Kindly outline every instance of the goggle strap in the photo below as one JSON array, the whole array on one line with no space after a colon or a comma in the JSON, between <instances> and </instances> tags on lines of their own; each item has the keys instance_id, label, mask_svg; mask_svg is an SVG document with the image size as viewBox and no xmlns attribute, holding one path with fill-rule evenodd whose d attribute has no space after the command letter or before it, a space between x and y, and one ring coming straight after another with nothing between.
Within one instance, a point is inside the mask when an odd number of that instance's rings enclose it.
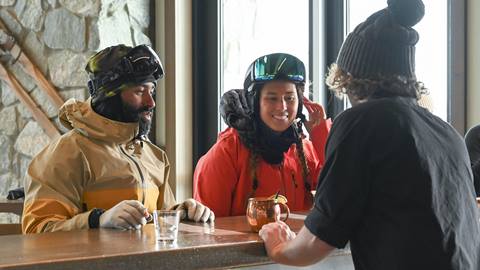
<instances>
[{"instance_id":1,"label":"goggle strap","mask_svg":"<svg viewBox=\"0 0 480 270\"><path fill-rule=\"evenodd\" d=\"M96 92L97 88L96 88L94 80L90 79L92 80L89 80L87 84L90 96L94 96L94 95Z\"/></svg>"}]
</instances>

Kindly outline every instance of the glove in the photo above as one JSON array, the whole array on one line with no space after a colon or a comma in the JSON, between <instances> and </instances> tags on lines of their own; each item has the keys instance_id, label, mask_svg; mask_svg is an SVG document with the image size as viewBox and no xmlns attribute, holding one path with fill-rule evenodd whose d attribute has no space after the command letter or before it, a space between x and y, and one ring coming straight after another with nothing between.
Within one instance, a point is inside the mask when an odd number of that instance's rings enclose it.
<instances>
[{"instance_id":1,"label":"glove","mask_svg":"<svg viewBox=\"0 0 480 270\"><path fill-rule=\"evenodd\" d=\"M210 210L210 209L199 202L191 198L186 200L182 203L176 207L176 210L180 210L182 211L181 215L181 219L187 219L192 220L196 222L201 222L199 221L205 222L210 221L208 222L213 222L215 218L214 212Z\"/></svg>"},{"instance_id":2,"label":"glove","mask_svg":"<svg viewBox=\"0 0 480 270\"><path fill-rule=\"evenodd\" d=\"M147 210L139 201L133 200L124 200L119 203L112 208L103 213L100 217L99 222L99 227L104 228L129 229L139 229L146 224L146 217L149 215Z\"/></svg>"}]
</instances>

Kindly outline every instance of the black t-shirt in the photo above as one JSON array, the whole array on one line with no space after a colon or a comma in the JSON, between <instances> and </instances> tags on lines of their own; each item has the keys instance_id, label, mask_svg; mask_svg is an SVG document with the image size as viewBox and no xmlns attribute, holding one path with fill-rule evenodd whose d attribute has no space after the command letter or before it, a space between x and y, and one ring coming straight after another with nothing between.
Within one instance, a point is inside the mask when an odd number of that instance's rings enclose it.
<instances>
[{"instance_id":1,"label":"black t-shirt","mask_svg":"<svg viewBox=\"0 0 480 270\"><path fill-rule=\"evenodd\" d=\"M477 125L468 131L465 137L465 141L470 158L472 170L473 171L475 188L477 196L480 196L480 125Z\"/></svg>"},{"instance_id":2,"label":"black t-shirt","mask_svg":"<svg viewBox=\"0 0 480 270\"><path fill-rule=\"evenodd\" d=\"M305 221L305 226L320 239L337 248L343 248L349 240L356 269L380 270L451 269L480 270L480 235L479 214L476 205L471 169L466 148L462 138L451 126L419 106L414 99L397 97L372 100L345 111L335 119L326 147L326 162L322 171L317 189L314 208Z\"/></svg>"}]
</instances>

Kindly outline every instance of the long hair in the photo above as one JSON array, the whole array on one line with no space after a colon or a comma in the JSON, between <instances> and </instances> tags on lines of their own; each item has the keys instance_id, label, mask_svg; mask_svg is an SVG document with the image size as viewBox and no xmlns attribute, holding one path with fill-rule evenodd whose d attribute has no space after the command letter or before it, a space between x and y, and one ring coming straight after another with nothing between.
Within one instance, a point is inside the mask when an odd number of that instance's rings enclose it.
<instances>
[{"instance_id":1,"label":"long hair","mask_svg":"<svg viewBox=\"0 0 480 270\"><path fill-rule=\"evenodd\" d=\"M326 83L329 87L338 97L342 98L346 94L353 96L356 100L363 100L371 98L375 98L397 96L409 97L416 98L418 101L422 95L427 94L427 90L424 86L422 82L417 81L416 78L408 78L404 76L391 76L387 77L383 76L379 76L375 78L357 78L343 70L334 63L330 67L326 79Z\"/></svg>"}]
</instances>

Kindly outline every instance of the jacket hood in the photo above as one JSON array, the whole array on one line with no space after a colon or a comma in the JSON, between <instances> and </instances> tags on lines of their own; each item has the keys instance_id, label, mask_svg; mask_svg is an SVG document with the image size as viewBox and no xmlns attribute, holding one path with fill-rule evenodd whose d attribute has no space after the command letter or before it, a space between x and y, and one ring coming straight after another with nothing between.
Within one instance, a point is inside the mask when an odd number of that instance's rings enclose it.
<instances>
[{"instance_id":1,"label":"jacket hood","mask_svg":"<svg viewBox=\"0 0 480 270\"><path fill-rule=\"evenodd\" d=\"M139 131L139 123L127 123L115 121L102 116L94 111L91 106L91 97L84 102L73 99L66 101L59 111L59 120L63 126L70 130L75 130L87 137L104 141L122 144L133 140Z\"/></svg>"}]
</instances>

